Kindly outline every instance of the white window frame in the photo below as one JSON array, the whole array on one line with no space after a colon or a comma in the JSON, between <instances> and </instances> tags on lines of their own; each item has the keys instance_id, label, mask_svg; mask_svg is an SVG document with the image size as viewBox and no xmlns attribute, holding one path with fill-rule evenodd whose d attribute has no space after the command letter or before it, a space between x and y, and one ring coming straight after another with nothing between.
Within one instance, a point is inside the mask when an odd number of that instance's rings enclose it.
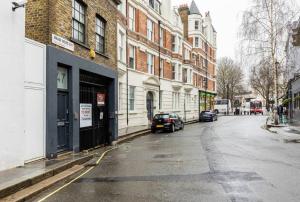
<instances>
[{"instance_id":1,"label":"white window frame","mask_svg":"<svg viewBox=\"0 0 300 202\"><path fill-rule=\"evenodd\" d=\"M134 86L129 86L129 96L128 98L129 100L128 105L129 103L128 109L129 107L129 111L134 111L135 109L135 95L136 87Z\"/></svg>"},{"instance_id":2,"label":"white window frame","mask_svg":"<svg viewBox=\"0 0 300 202\"><path fill-rule=\"evenodd\" d=\"M176 63L172 63L171 66L172 76L172 80L176 80L177 70L176 71L177 67L177 64Z\"/></svg>"},{"instance_id":3,"label":"white window frame","mask_svg":"<svg viewBox=\"0 0 300 202\"><path fill-rule=\"evenodd\" d=\"M182 44L182 40L180 36L178 36L178 52L177 53L181 54L182 53L181 49L182 45L180 44Z\"/></svg>"},{"instance_id":4,"label":"white window frame","mask_svg":"<svg viewBox=\"0 0 300 202\"><path fill-rule=\"evenodd\" d=\"M195 24L194 28L195 30L199 30L199 24L200 24L198 20L195 20Z\"/></svg>"},{"instance_id":5,"label":"white window frame","mask_svg":"<svg viewBox=\"0 0 300 202\"><path fill-rule=\"evenodd\" d=\"M124 48L125 44L124 41L125 35L120 29L119 32L119 38L120 42L119 40L118 55L118 60L124 63L125 61L124 52L125 46Z\"/></svg>"},{"instance_id":6,"label":"white window frame","mask_svg":"<svg viewBox=\"0 0 300 202\"><path fill-rule=\"evenodd\" d=\"M200 43L199 37L195 37L195 43L194 44L196 48L199 48L199 41Z\"/></svg>"},{"instance_id":7,"label":"white window frame","mask_svg":"<svg viewBox=\"0 0 300 202\"><path fill-rule=\"evenodd\" d=\"M176 52L176 39L177 39L176 35L172 35L171 37L172 49L173 52ZM174 40L173 41L173 39L174 39Z\"/></svg>"},{"instance_id":8,"label":"white window frame","mask_svg":"<svg viewBox=\"0 0 300 202\"><path fill-rule=\"evenodd\" d=\"M135 53L136 55L136 50L135 46L131 45L129 45L129 59L128 64L129 62L128 67L131 69L136 69L136 57ZM133 59L133 67L129 66L131 65L130 60L132 57Z\"/></svg>"},{"instance_id":9,"label":"white window frame","mask_svg":"<svg viewBox=\"0 0 300 202\"><path fill-rule=\"evenodd\" d=\"M183 65L179 64L176 66L178 67L177 70L177 75L178 73L177 77L177 81L182 81L182 66Z\"/></svg>"},{"instance_id":10,"label":"white window frame","mask_svg":"<svg viewBox=\"0 0 300 202\"><path fill-rule=\"evenodd\" d=\"M147 21L147 39L151 41L153 41L154 37L154 22L148 18Z\"/></svg>"},{"instance_id":11,"label":"white window frame","mask_svg":"<svg viewBox=\"0 0 300 202\"><path fill-rule=\"evenodd\" d=\"M119 94L119 104L118 109L120 112L123 108L123 83L119 82L119 92L118 90Z\"/></svg>"},{"instance_id":12,"label":"white window frame","mask_svg":"<svg viewBox=\"0 0 300 202\"><path fill-rule=\"evenodd\" d=\"M160 59L160 77L163 78L164 76L164 59Z\"/></svg>"},{"instance_id":13,"label":"white window frame","mask_svg":"<svg viewBox=\"0 0 300 202\"><path fill-rule=\"evenodd\" d=\"M147 69L149 74L154 74L154 55L150 53L147 53Z\"/></svg>"},{"instance_id":14,"label":"white window frame","mask_svg":"<svg viewBox=\"0 0 300 202\"><path fill-rule=\"evenodd\" d=\"M160 31L160 46L162 46L163 48L164 44L164 30L161 26Z\"/></svg>"},{"instance_id":15,"label":"white window frame","mask_svg":"<svg viewBox=\"0 0 300 202\"><path fill-rule=\"evenodd\" d=\"M129 7L129 28L131 31L135 31L135 12L136 12L134 7L130 6Z\"/></svg>"}]
</instances>

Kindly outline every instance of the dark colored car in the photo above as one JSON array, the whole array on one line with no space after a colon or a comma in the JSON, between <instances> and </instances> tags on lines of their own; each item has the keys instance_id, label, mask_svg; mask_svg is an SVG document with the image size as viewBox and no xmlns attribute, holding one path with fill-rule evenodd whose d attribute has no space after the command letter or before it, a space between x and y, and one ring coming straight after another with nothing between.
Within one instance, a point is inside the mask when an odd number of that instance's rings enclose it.
<instances>
[{"instance_id":1,"label":"dark colored car","mask_svg":"<svg viewBox=\"0 0 300 202\"><path fill-rule=\"evenodd\" d=\"M176 130L184 129L184 123L183 121L177 114L173 113L164 113L162 114L157 114L154 116L153 121L151 127L151 132L154 133L159 130L173 132Z\"/></svg>"},{"instance_id":2,"label":"dark colored car","mask_svg":"<svg viewBox=\"0 0 300 202\"><path fill-rule=\"evenodd\" d=\"M217 114L215 112L211 111L202 111L200 114L200 122L211 121L211 122L216 121L217 121Z\"/></svg>"}]
</instances>

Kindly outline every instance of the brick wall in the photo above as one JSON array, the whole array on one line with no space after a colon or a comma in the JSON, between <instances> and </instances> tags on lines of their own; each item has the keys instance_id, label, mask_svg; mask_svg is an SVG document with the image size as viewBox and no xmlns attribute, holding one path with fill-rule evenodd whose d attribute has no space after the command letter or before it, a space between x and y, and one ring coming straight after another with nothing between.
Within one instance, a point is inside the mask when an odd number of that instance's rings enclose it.
<instances>
[{"instance_id":1,"label":"brick wall","mask_svg":"<svg viewBox=\"0 0 300 202\"><path fill-rule=\"evenodd\" d=\"M71 53L86 59L91 60L96 63L103 64L110 67L116 68L117 64L117 20L118 16L116 15L117 11L116 4L111 0L82 0L86 5L86 41L84 45L75 44L75 51ZM26 7L26 37L27 37L45 44L55 45L51 43L51 39L52 33L72 41L72 0L28 0L28 3ZM96 45L95 34L95 20L97 14L106 20L106 39L105 43L106 49L105 56L97 53L95 59L91 59L89 53L91 49L95 49ZM56 47L65 51L69 51L60 47Z\"/></svg>"},{"instance_id":2,"label":"brick wall","mask_svg":"<svg viewBox=\"0 0 300 202\"><path fill-rule=\"evenodd\" d=\"M47 44L49 39L49 32L48 19L49 9L48 0L28 0L27 4L26 5L26 12L25 31L26 37L27 37L42 43Z\"/></svg>"}]
</instances>

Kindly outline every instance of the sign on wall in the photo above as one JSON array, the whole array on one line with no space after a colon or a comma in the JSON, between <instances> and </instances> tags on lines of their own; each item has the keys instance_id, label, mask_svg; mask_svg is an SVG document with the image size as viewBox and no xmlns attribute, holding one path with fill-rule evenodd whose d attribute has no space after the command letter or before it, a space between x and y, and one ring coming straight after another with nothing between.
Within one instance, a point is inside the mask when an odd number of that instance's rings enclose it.
<instances>
[{"instance_id":1,"label":"sign on wall","mask_svg":"<svg viewBox=\"0 0 300 202\"><path fill-rule=\"evenodd\" d=\"M82 103L84 104L80 104L80 128L88 127L92 126L92 104L86 104Z\"/></svg>"},{"instance_id":2,"label":"sign on wall","mask_svg":"<svg viewBox=\"0 0 300 202\"><path fill-rule=\"evenodd\" d=\"M97 93L97 106L104 106L105 104L105 94L103 93Z\"/></svg>"},{"instance_id":3,"label":"sign on wall","mask_svg":"<svg viewBox=\"0 0 300 202\"><path fill-rule=\"evenodd\" d=\"M52 34L52 43L64 48L70 50L70 51L74 51L74 43L71 42L66 39L65 39L62 37L58 36L54 34Z\"/></svg>"}]
</instances>

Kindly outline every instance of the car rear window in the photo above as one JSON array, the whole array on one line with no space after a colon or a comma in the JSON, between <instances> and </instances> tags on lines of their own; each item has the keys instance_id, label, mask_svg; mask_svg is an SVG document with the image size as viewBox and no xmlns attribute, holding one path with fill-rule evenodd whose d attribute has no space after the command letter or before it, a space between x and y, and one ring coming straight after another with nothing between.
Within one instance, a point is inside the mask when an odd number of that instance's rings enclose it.
<instances>
[{"instance_id":1,"label":"car rear window","mask_svg":"<svg viewBox=\"0 0 300 202\"><path fill-rule=\"evenodd\" d=\"M169 115L167 114L158 114L156 115L155 115L154 119L165 119L169 118Z\"/></svg>"}]
</instances>

